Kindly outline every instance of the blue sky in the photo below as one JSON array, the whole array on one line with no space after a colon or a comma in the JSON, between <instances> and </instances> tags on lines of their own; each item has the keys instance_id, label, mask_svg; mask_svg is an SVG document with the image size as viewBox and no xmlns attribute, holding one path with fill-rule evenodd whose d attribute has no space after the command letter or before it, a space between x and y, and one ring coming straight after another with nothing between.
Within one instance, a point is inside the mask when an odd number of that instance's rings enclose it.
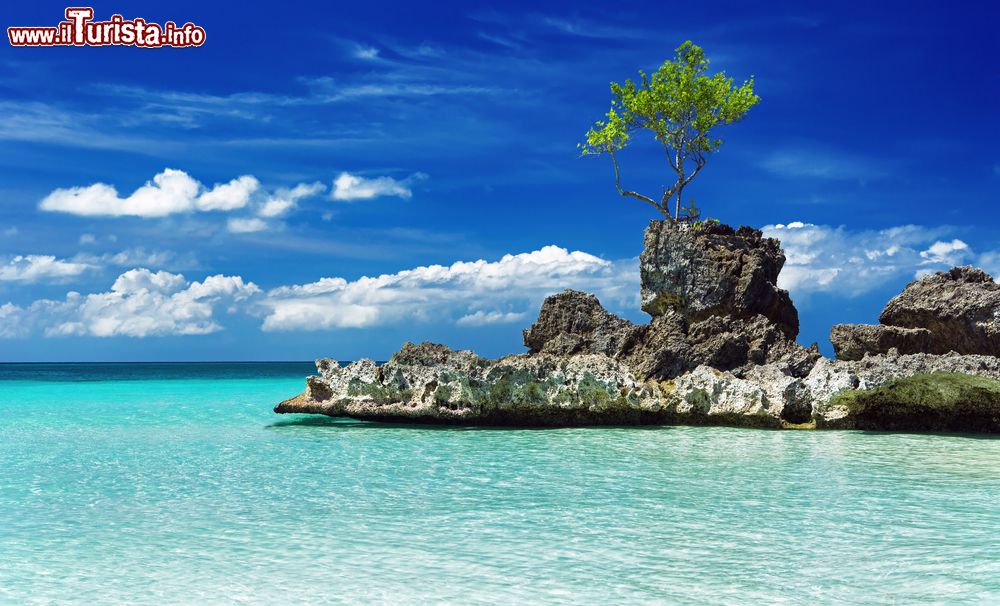
<instances>
[{"instance_id":1,"label":"blue sky","mask_svg":"<svg viewBox=\"0 0 1000 606\"><path fill-rule=\"evenodd\" d=\"M1000 55L994 29L1000 12L986 4L872 3L865 6L791 3L679 4L560 2L478 7L469 3L331 3L287 1L277 10L230 10L209 2L95 3L95 16L198 23L208 34L201 48L0 48L0 360L260 360L386 357L405 340L434 340L492 355L523 351L520 335L545 295L568 286L595 291L610 310L640 322L636 260L652 208L616 195L608 158L580 158L575 145L609 106L608 83L657 67L685 39L703 46L716 68L740 80L753 74L762 100L744 121L721 132L726 143L688 190L709 217L762 227L783 241L790 260L781 278L800 311L802 343L817 341L829 354L828 329L837 322L874 322L883 304L917 274L969 262L999 272L1000 122ZM668 178L658 153L638 144L621 157L625 185L655 194ZM43 1L5 7L4 26L55 25L66 5Z\"/></svg>"}]
</instances>

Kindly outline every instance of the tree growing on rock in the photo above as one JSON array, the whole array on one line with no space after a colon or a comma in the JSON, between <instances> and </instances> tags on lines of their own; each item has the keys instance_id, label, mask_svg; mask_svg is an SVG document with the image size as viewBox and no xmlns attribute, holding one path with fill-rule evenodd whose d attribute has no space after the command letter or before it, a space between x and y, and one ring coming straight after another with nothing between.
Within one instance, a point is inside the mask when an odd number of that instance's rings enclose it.
<instances>
[{"instance_id":1,"label":"tree growing on rock","mask_svg":"<svg viewBox=\"0 0 1000 606\"><path fill-rule=\"evenodd\" d=\"M704 167L708 155L718 150L723 141L713 134L717 126L738 122L760 100L753 90L754 82L752 77L737 88L724 72L706 76L709 61L700 47L688 41L676 49L675 57L666 61L654 74L648 75L640 70L640 82L628 79L622 84L611 82L613 100L605 121L598 121L586 134L586 141L579 146L584 155L610 154L614 168L615 185L621 195L641 200L655 207L669 219L681 220L681 202L683 190ZM657 200L622 187L617 153L630 144L633 134L641 130L648 130L665 151L667 162L676 175L676 180ZM687 212L688 218L695 219L697 211L692 203ZM675 201L673 216L669 208L671 200Z\"/></svg>"}]
</instances>

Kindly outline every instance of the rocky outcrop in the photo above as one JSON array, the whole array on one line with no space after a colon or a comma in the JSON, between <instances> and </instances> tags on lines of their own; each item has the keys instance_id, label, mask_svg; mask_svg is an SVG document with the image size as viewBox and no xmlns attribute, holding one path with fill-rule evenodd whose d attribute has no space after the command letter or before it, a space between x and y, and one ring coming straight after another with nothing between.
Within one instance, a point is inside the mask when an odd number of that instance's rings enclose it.
<instances>
[{"instance_id":1,"label":"rocky outcrop","mask_svg":"<svg viewBox=\"0 0 1000 606\"><path fill-rule=\"evenodd\" d=\"M934 274L912 282L886 305L879 318L880 325L863 325L841 324L833 327L830 338L838 359L857 360L868 354L886 353L892 348L904 353L946 354L950 352L965 354L1000 355L1000 286L982 270L970 267L961 267Z\"/></svg>"},{"instance_id":2,"label":"rocky outcrop","mask_svg":"<svg viewBox=\"0 0 1000 606\"><path fill-rule=\"evenodd\" d=\"M696 424L735 425L778 428L789 422L801 422L809 414L797 408L805 400L786 398L762 384L703 366L672 381L637 381L628 366L603 354L588 353L564 357L552 354L514 355L496 360L484 359L469 351L454 351L442 345L427 343L416 345L408 343L382 366L366 358L343 367L329 359L317 360L318 376L308 377L305 393L278 404L274 412L323 414L369 420L453 424L545 426L660 424Z\"/></svg>"},{"instance_id":3,"label":"rocky outcrop","mask_svg":"<svg viewBox=\"0 0 1000 606\"><path fill-rule=\"evenodd\" d=\"M894 350L885 355L869 356L859 361L820 360L805 377L792 377L774 364L761 365L748 370L743 377L702 367L675 380L674 396L684 399L696 398L706 399L708 408L724 406L737 393L749 403L767 402L766 409L785 427L793 425L812 425L818 428L831 429L855 428L864 419L835 395L854 389L863 392L876 389L897 380L918 375L944 373L1000 379L1000 359L992 356L938 355L919 354L901 355ZM731 424L744 425L746 420L734 417ZM699 394L689 395L693 388L701 389Z\"/></svg>"},{"instance_id":4,"label":"rocky outcrop","mask_svg":"<svg viewBox=\"0 0 1000 606\"><path fill-rule=\"evenodd\" d=\"M637 325L607 312L594 295L568 290L545 300L535 323L523 333L528 352L566 355L600 353L625 362L642 379L669 379L703 366L734 372L737 376L753 366L775 362L791 375L804 376L819 358L818 348L804 349L793 340L798 331L797 313L786 291L777 288L776 279L785 259L777 242L746 226L736 230L728 226L708 223L691 226L653 220L645 231L645 247L640 258L642 306L653 318L648 325Z\"/></svg>"},{"instance_id":5,"label":"rocky outcrop","mask_svg":"<svg viewBox=\"0 0 1000 606\"><path fill-rule=\"evenodd\" d=\"M523 331L524 344L531 354L544 353L558 355L574 355L584 353L598 353L614 357L620 357L633 346L639 330L638 326L607 311L594 295L568 289L562 293L546 298L541 307L538 318L531 327Z\"/></svg>"},{"instance_id":6,"label":"rocky outcrop","mask_svg":"<svg viewBox=\"0 0 1000 606\"><path fill-rule=\"evenodd\" d=\"M838 426L843 428L900 431L919 431L1000 433L1000 381L992 378L961 373L936 372L917 374L899 378L873 389L840 391L829 403L829 408L838 407L849 411Z\"/></svg>"},{"instance_id":7,"label":"rocky outcrop","mask_svg":"<svg viewBox=\"0 0 1000 606\"><path fill-rule=\"evenodd\" d=\"M662 420L662 402L655 387L635 380L627 366L602 354L563 356L546 353L508 356L498 360L483 359L470 351L454 351L442 345L427 343L416 345L408 343L383 366L365 358L342 368L329 358L317 361L319 376L307 378L307 390L303 395L281 403L274 410L279 413L307 412L369 420L497 425L552 426L600 424L637 424Z\"/></svg>"},{"instance_id":8,"label":"rocky outcrop","mask_svg":"<svg viewBox=\"0 0 1000 606\"><path fill-rule=\"evenodd\" d=\"M798 315L787 291L777 288L777 277L786 259L777 240L764 237L759 230L743 227L736 230L728 226L710 222L689 226L667 221L654 221L646 228L640 263L642 309L655 318L674 311L693 323L712 317L728 316L734 318L748 319L764 316L791 340L798 335Z\"/></svg>"},{"instance_id":9,"label":"rocky outcrop","mask_svg":"<svg viewBox=\"0 0 1000 606\"><path fill-rule=\"evenodd\" d=\"M314 413L370 420L489 425L540 426L659 423L716 424L761 427L869 428L880 423L913 423L913 407L902 416L882 407L896 393L891 386L867 400L843 394L866 393L901 379L932 373L953 373L1000 379L1000 359L991 355L929 355L952 352L995 353L999 286L979 270L960 268L913 283L887 305L878 326L838 325L831 334L840 360L823 359L815 346L805 349L794 341L798 328L797 314L786 292L775 285L784 257L777 242L752 229L706 224L691 226L655 221L646 230L641 266L642 307L653 317L649 324L637 324L609 313L594 295L568 290L545 299L536 321L523 334L528 353L491 360L436 344L407 344L383 365L364 359L342 367L328 358L317 361L318 375L308 378L306 392L275 407L278 413ZM933 427L1000 427L1000 422L983 422L983 411L1000 405L1000 383L996 399L983 406L950 401L947 415L972 410L980 417ZM963 386L963 394L979 394L978 388Z\"/></svg>"},{"instance_id":10,"label":"rocky outcrop","mask_svg":"<svg viewBox=\"0 0 1000 606\"><path fill-rule=\"evenodd\" d=\"M605 355L591 353L569 356L546 354L508 356L499 360L486 360L469 351L454 351L440 344L407 344L383 366L365 358L344 367L329 359L317 360L318 376L308 377L306 393L278 404L276 413L310 413L370 420L457 424L536 426L659 424L728 425L776 428L810 426L827 429L872 428L873 410L854 410L836 395L850 390L869 391L906 377L943 373L1000 379L1000 358L989 356L898 354L868 356L859 361L820 360L805 377L792 377L777 364L755 366L741 376L702 365L669 381L638 381L628 366Z\"/></svg>"},{"instance_id":11,"label":"rocky outcrop","mask_svg":"<svg viewBox=\"0 0 1000 606\"><path fill-rule=\"evenodd\" d=\"M369 419L488 424L549 425L656 422L723 423L773 427L801 422L810 414L806 400L785 398L782 387L764 386L742 376L765 363L774 377L804 377L820 355L796 344L797 314L786 292L775 286L784 258L777 242L752 229L706 224L690 226L655 220L647 227L641 263L643 307L654 317L648 325L638 325L609 313L593 295L569 290L545 299L536 322L523 332L528 354L490 360L435 344L407 345L381 367L366 359L342 368L329 360L318 361L319 375L308 379L306 393L278 405L276 412L306 412Z\"/></svg>"}]
</instances>

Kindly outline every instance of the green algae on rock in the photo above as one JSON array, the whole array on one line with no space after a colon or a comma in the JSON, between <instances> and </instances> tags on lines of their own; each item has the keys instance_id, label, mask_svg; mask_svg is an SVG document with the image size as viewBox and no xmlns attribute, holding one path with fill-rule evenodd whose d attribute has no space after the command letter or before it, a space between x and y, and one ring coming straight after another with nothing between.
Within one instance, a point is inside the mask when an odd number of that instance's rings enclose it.
<instances>
[{"instance_id":1,"label":"green algae on rock","mask_svg":"<svg viewBox=\"0 0 1000 606\"><path fill-rule=\"evenodd\" d=\"M958 373L934 372L903 377L870 390L845 390L834 396L829 403L833 406L844 406L849 414L839 421L819 427L864 429L1000 433L1000 381L992 378Z\"/></svg>"}]
</instances>

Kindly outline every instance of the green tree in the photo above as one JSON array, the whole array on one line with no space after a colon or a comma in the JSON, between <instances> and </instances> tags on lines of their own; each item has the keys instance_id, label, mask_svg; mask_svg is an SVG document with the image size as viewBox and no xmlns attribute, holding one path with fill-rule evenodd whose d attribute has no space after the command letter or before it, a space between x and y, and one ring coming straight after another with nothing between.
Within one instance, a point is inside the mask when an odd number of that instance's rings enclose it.
<instances>
[{"instance_id":1,"label":"green tree","mask_svg":"<svg viewBox=\"0 0 1000 606\"><path fill-rule=\"evenodd\" d=\"M713 134L714 127L739 121L760 100L753 90L753 77L734 88L733 79L720 72L710 76L706 74L709 62L701 48L688 41L676 49L675 59L667 60L651 77L640 70L641 82L626 80L624 84L610 83L614 97L606 121L598 121L586 134L586 141L579 146L584 155L610 154L614 168L616 188L622 196L637 198L654 206L667 217L671 219L670 200L675 199L674 220L680 220L682 191L705 166L707 155L718 150L723 141ZM634 133L643 129L649 131L666 152L666 158L677 179L671 187L665 189L659 201L636 192L622 189L617 153L628 146Z\"/></svg>"}]
</instances>

